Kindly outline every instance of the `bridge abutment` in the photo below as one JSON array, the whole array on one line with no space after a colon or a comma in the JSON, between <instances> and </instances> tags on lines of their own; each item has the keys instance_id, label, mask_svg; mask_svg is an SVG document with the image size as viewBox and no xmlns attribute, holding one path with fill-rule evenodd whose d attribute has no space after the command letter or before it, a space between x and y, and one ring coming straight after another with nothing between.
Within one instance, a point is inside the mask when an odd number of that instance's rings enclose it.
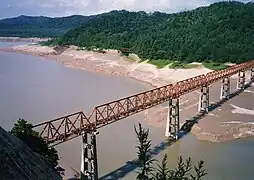
<instances>
[{"instance_id":1,"label":"bridge abutment","mask_svg":"<svg viewBox=\"0 0 254 180\"><path fill-rule=\"evenodd\" d=\"M220 98L221 100L226 99L228 99L230 94L230 77L227 77L222 80L221 89L221 93Z\"/></svg>"},{"instance_id":2,"label":"bridge abutment","mask_svg":"<svg viewBox=\"0 0 254 180\"><path fill-rule=\"evenodd\" d=\"M199 105L198 110L200 113L207 112L209 111L208 106L209 108L209 85L205 86L204 85L201 89L201 93L199 101Z\"/></svg>"},{"instance_id":3,"label":"bridge abutment","mask_svg":"<svg viewBox=\"0 0 254 180\"><path fill-rule=\"evenodd\" d=\"M244 88L245 82L245 71L240 71L238 74L237 89L238 90L240 90Z\"/></svg>"},{"instance_id":4,"label":"bridge abutment","mask_svg":"<svg viewBox=\"0 0 254 180\"><path fill-rule=\"evenodd\" d=\"M81 180L98 180L98 174L97 157L96 138L97 133L95 132L90 133L84 133L82 136L82 145L81 164Z\"/></svg>"},{"instance_id":5,"label":"bridge abutment","mask_svg":"<svg viewBox=\"0 0 254 180\"><path fill-rule=\"evenodd\" d=\"M167 122L165 136L167 137L171 137L175 139L176 141L178 138L178 133L180 129L179 112L179 98L175 98L177 99L170 99L169 102L168 114L167 118Z\"/></svg>"}]
</instances>

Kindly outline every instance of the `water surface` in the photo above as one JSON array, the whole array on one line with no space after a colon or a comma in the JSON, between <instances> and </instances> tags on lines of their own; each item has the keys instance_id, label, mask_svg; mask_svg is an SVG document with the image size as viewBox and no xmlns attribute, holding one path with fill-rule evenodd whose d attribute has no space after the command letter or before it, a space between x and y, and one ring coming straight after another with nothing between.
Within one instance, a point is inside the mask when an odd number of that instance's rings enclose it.
<instances>
[{"instance_id":1,"label":"water surface","mask_svg":"<svg viewBox=\"0 0 254 180\"><path fill-rule=\"evenodd\" d=\"M53 61L37 57L24 55L13 53L0 52L0 125L9 131L18 118L23 118L30 121L34 124L55 118L56 117L82 110L89 114L93 106L118 98L142 91L151 87L147 84L138 82L132 79L121 77L115 77L73 69L67 68ZM192 157L195 163L198 160L203 159L209 174L205 179L210 180L220 179L237 180L249 180L253 179L254 173L253 169L254 153L254 138L245 139L216 144L198 141L193 135L188 135L169 147L165 146L165 150L158 150L159 154L158 159L165 153L169 153L169 163L172 168L178 156ZM99 168L100 176L110 173L119 168L118 176L130 172L132 172L122 179L134 179L136 175L131 166L127 166L126 162L133 160L136 156L136 139L133 127L138 121L143 119L143 115L139 114L128 118L101 129L98 138L98 150ZM79 170L80 164L80 138L57 146L61 158L61 162L69 171L70 167ZM149 127L151 131L151 137L154 147L164 141L164 129L158 129L145 125L145 127ZM0 43L0 47L9 46L16 43ZM116 175L115 172L110 175Z\"/></svg>"}]
</instances>

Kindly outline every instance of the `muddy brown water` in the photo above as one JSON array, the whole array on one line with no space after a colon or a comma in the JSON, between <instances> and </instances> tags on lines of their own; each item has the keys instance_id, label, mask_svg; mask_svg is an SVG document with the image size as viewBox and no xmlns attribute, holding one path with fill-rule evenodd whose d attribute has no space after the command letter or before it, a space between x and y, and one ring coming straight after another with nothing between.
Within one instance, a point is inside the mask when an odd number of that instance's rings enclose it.
<instances>
[{"instance_id":1,"label":"muddy brown water","mask_svg":"<svg viewBox=\"0 0 254 180\"><path fill-rule=\"evenodd\" d=\"M9 131L18 118L23 118L30 121L34 124L67 114L82 110L89 113L93 106L148 89L149 85L128 78L108 76L65 67L55 62L41 58L13 53L0 52L0 125ZM254 153L254 138L248 138L221 143L211 143L197 140L193 135L189 134L185 136L177 142L169 146L162 143L164 140L164 128L156 128L143 123L145 127L150 128L153 145L159 147L154 150L156 159L160 159L164 153L168 153L170 167L174 167L176 159L180 155L187 157L192 157L195 163L201 159L205 161L205 166L208 170L208 176L204 179L211 180L219 179L232 180L249 180L253 179L254 173L253 169ZM136 140L133 126L144 118L144 114L140 113L120 121L101 129L98 138L98 153L100 177L107 179L135 179L137 169L128 162L136 159ZM60 163L66 168L67 172L66 177L71 177L73 173L72 169L80 170L80 154L81 140L78 138L57 146L61 158ZM0 48L17 44L18 43L0 43ZM246 103L249 109L254 107L254 101ZM240 104L244 106L244 101Z\"/></svg>"}]
</instances>

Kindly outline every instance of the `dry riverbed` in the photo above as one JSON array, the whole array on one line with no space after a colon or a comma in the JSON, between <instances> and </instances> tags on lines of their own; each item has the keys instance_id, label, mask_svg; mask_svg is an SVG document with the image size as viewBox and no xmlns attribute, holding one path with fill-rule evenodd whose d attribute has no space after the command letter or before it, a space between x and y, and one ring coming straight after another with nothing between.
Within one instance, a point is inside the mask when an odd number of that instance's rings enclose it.
<instances>
[{"instance_id":1,"label":"dry riverbed","mask_svg":"<svg viewBox=\"0 0 254 180\"><path fill-rule=\"evenodd\" d=\"M153 65L145 62L131 61L125 57L121 56L116 50L107 50L105 54L92 52L93 51L78 51L74 46L57 50L51 47L36 45L22 45L20 46L15 46L10 48L0 49L2 51L13 52L17 52L25 54L40 56L61 63L67 67L99 72L117 76L127 76L150 84L155 87L161 86L167 84L174 83L181 80L210 72L211 70L204 68L201 64L198 68L188 69L171 69L167 67L159 69ZM254 135L254 109L254 88L252 87L240 95L230 100L210 113L192 127L192 133L196 135L199 139L214 142L220 142ZM195 116L197 112L198 99L200 94L198 90L183 96L180 100L181 104L180 110L181 112L181 124ZM167 113L167 106L161 105L146 111L147 117L145 121L151 125L162 128L165 128ZM215 83L212 87L212 101L219 101L220 83ZM235 76L233 76L232 86L236 87ZM139 60L135 55L131 55L133 59Z\"/></svg>"}]
</instances>

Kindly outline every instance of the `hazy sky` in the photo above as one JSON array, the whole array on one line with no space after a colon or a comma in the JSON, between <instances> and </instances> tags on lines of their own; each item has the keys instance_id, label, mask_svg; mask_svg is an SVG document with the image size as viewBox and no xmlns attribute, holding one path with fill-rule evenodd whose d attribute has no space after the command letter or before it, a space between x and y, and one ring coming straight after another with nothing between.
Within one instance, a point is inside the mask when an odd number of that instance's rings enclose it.
<instances>
[{"instance_id":1,"label":"hazy sky","mask_svg":"<svg viewBox=\"0 0 254 180\"><path fill-rule=\"evenodd\" d=\"M125 9L133 11L138 11L140 10L149 12L156 11L171 12L175 12L188 9L193 9L200 6L205 6L220 0L0 0L0 19L3 18L16 16L21 15L34 15L57 16L64 16L76 14L87 15L101 13L106 11L115 10ZM248 2L251 0L241 0L244 2Z\"/></svg>"}]
</instances>

